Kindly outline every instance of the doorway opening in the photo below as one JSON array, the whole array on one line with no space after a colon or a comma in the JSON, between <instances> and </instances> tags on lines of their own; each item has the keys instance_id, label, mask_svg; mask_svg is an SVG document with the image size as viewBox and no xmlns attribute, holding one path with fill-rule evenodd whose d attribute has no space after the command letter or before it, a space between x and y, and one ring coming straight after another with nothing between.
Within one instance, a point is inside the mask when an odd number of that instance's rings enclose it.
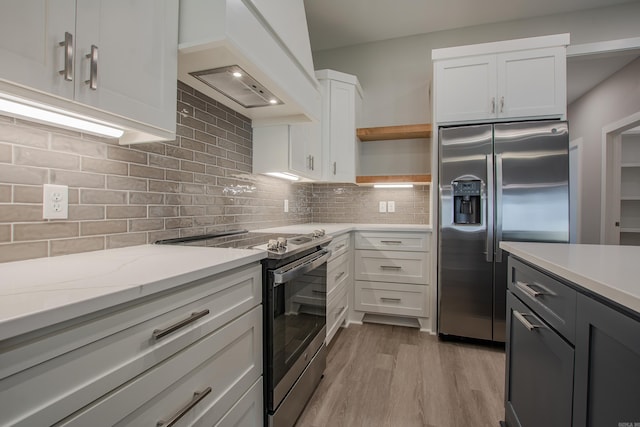
<instances>
[{"instance_id":1,"label":"doorway opening","mask_svg":"<svg viewBox=\"0 0 640 427\"><path fill-rule=\"evenodd\" d=\"M623 245L640 245L640 112L639 112L602 128L602 157L601 240L602 244Z\"/></svg>"}]
</instances>

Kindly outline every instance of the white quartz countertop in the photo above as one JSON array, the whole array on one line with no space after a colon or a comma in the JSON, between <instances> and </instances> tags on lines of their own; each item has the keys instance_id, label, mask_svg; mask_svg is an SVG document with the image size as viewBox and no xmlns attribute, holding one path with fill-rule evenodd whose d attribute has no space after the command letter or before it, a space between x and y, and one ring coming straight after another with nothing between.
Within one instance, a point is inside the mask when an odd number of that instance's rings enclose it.
<instances>
[{"instance_id":1,"label":"white quartz countertop","mask_svg":"<svg viewBox=\"0 0 640 427\"><path fill-rule=\"evenodd\" d=\"M251 230L257 232L280 233L307 234L317 229L324 229L327 234L337 235L352 231L397 231L420 232L431 232L431 226L418 224L370 224L348 223L308 223L302 224L284 226L257 230Z\"/></svg>"},{"instance_id":2,"label":"white quartz countertop","mask_svg":"<svg viewBox=\"0 0 640 427\"><path fill-rule=\"evenodd\" d=\"M608 299L634 311L640 314L640 247L636 246L591 245L573 244L506 242L501 242L500 247L514 255L539 267L576 284L585 289Z\"/></svg>"},{"instance_id":3,"label":"white quartz countertop","mask_svg":"<svg viewBox=\"0 0 640 427\"><path fill-rule=\"evenodd\" d=\"M267 257L265 251L242 249L226 249L172 245L143 245L138 246L0 264L0 340L112 306L251 263Z\"/></svg>"}]
</instances>

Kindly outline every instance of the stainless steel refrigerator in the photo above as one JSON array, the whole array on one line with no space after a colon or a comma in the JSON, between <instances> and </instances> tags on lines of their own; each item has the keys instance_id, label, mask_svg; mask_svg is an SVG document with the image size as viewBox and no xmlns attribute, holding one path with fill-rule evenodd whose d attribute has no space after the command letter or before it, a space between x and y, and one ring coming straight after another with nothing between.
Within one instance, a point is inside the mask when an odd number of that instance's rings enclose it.
<instances>
[{"instance_id":1,"label":"stainless steel refrigerator","mask_svg":"<svg viewBox=\"0 0 640 427\"><path fill-rule=\"evenodd\" d=\"M499 241L569 242L569 175L568 130L566 122L554 121L536 121L511 123L473 125L441 128L439 132L440 161L439 170L439 189L438 294L439 301L438 334L505 342L507 264L506 256L498 246Z\"/></svg>"}]
</instances>

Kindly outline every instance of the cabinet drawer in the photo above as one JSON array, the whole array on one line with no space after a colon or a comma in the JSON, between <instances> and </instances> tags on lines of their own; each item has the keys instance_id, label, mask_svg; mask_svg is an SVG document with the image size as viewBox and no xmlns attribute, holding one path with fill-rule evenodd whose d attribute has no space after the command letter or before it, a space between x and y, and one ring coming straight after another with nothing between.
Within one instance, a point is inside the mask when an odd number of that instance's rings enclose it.
<instances>
[{"instance_id":1,"label":"cabinet drawer","mask_svg":"<svg viewBox=\"0 0 640 427\"><path fill-rule=\"evenodd\" d=\"M429 251L430 241L430 234L425 232L421 233L411 232L357 232L355 236L355 245L356 249L376 249L400 251L415 251L424 252Z\"/></svg>"},{"instance_id":2,"label":"cabinet drawer","mask_svg":"<svg viewBox=\"0 0 640 427\"><path fill-rule=\"evenodd\" d=\"M181 419L183 425L190 425L206 413L209 425L220 420L258 379L262 371L262 310L259 306L215 332L208 335L193 345L149 371L130 381L81 411L63 420L57 425L68 427L127 425L136 426L156 426L160 420L169 420L192 402L199 400ZM198 400L194 394L207 390Z\"/></svg>"},{"instance_id":3,"label":"cabinet drawer","mask_svg":"<svg viewBox=\"0 0 640 427\"><path fill-rule=\"evenodd\" d=\"M355 280L364 280L390 282L420 284L428 284L428 270L430 263L430 254L426 253L414 252L378 251L361 250L357 250L355 260Z\"/></svg>"},{"instance_id":4,"label":"cabinet drawer","mask_svg":"<svg viewBox=\"0 0 640 427\"><path fill-rule=\"evenodd\" d=\"M576 301L576 291L557 280L529 266L510 256L508 261L509 273L508 288L533 310L540 317L549 324L571 342L574 343L575 333Z\"/></svg>"},{"instance_id":5,"label":"cabinet drawer","mask_svg":"<svg viewBox=\"0 0 640 427\"><path fill-rule=\"evenodd\" d=\"M349 251L351 247L351 233L347 233L338 236L334 238L328 246L328 247L332 252L332 254L328 261L331 262L332 260Z\"/></svg>"},{"instance_id":6,"label":"cabinet drawer","mask_svg":"<svg viewBox=\"0 0 640 427\"><path fill-rule=\"evenodd\" d=\"M374 282L356 281L355 290L355 298L354 309L360 311L397 315L420 317L428 317L428 286L378 282Z\"/></svg>"},{"instance_id":7,"label":"cabinet drawer","mask_svg":"<svg viewBox=\"0 0 640 427\"><path fill-rule=\"evenodd\" d=\"M25 425L48 425L79 409L188 346L259 304L261 300L261 266L248 267L196 281L157 296L106 311L85 321L79 320L74 326L44 336L0 353L0 370L6 375L4 367L25 364L32 367L16 373L0 382L0 402L6 404L0 414L0 424ZM154 331L170 328L189 318L194 312L203 315L161 338L154 338Z\"/></svg>"},{"instance_id":8,"label":"cabinet drawer","mask_svg":"<svg viewBox=\"0 0 640 427\"><path fill-rule=\"evenodd\" d=\"M329 343L337 331L340 326L345 320L348 309L348 287L343 286L338 288L336 293L329 301L327 307L327 336L326 343L329 344Z\"/></svg>"},{"instance_id":9,"label":"cabinet drawer","mask_svg":"<svg viewBox=\"0 0 640 427\"><path fill-rule=\"evenodd\" d=\"M331 298L331 295L338 286L348 281L350 274L351 259L348 254L344 254L338 258L328 262L327 269L327 298Z\"/></svg>"}]
</instances>

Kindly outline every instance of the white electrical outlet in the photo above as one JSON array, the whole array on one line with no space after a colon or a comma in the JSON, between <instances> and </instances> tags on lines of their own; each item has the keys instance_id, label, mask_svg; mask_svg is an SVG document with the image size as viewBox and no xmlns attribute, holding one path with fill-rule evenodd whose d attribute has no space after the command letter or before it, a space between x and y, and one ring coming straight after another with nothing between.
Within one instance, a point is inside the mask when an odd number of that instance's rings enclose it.
<instances>
[{"instance_id":1,"label":"white electrical outlet","mask_svg":"<svg viewBox=\"0 0 640 427\"><path fill-rule=\"evenodd\" d=\"M68 186L64 185L58 185L44 184L43 189L43 219L68 219Z\"/></svg>"},{"instance_id":2,"label":"white electrical outlet","mask_svg":"<svg viewBox=\"0 0 640 427\"><path fill-rule=\"evenodd\" d=\"M392 213L395 212L395 202L393 201L388 201L387 204L387 208L388 212Z\"/></svg>"},{"instance_id":3,"label":"white electrical outlet","mask_svg":"<svg viewBox=\"0 0 640 427\"><path fill-rule=\"evenodd\" d=\"M284 211L285 213L289 212L289 202L286 198L284 201Z\"/></svg>"},{"instance_id":4,"label":"white electrical outlet","mask_svg":"<svg viewBox=\"0 0 640 427\"><path fill-rule=\"evenodd\" d=\"M387 205L386 201L380 201L379 204L379 211L380 213L384 213L387 212Z\"/></svg>"}]
</instances>

